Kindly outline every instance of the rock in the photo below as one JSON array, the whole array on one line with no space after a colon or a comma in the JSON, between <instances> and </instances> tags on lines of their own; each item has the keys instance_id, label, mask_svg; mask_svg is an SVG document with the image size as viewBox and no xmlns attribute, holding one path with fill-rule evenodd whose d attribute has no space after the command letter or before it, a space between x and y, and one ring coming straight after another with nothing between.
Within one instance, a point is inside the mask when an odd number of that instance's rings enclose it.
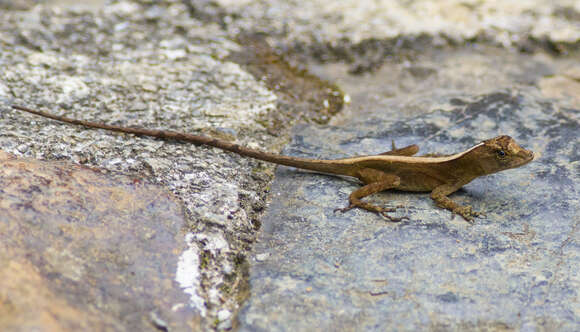
<instances>
[{"instance_id":1,"label":"rock","mask_svg":"<svg viewBox=\"0 0 580 332\"><path fill-rule=\"evenodd\" d=\"M231 318L232 314L229 310L223 309L219 311L218 310L217 317L219 321L218 328L219 329L221 330L226 329L231 329L232 327L232 323Z\"/></svg>"},{"instance_id":2,"label":"rock","mask_svg":"<svg viewBox=\"0 0 580 332\"><path fill-rule=\"evenodd\" d=\"M390 223L371 213L359 210L335 214L333 210L346 205L348 194L359 185L342 179L279 167L271 193L287 193L283 200L274 200L263 220L262 232L256 246L250 270L251 297L241 310L239 317L240 331L381 330L456 330L517 329L577 330L580 312L577 300L580 277L576 271L580 260L580 224L578 203L580 190L579 147L579 110L555 108L547 101L523 92L499 91L459 103L452 111L437 111L405 121L395 121L378 129L375 121L353 123L347 128L317 128L306 126L298 129L293 144L287 149L288 153L329 158L360 154L374 154L387 151L393 138L399 147L414 143L420 144L422 153L454 153L469 147L481 140L503 134L510 134L523 146L535 151L538 158L526 166L475 180L454 195L454 199L487 213L487 217L479 219L472 225L436 207L426 194L392 192L375 195L368 200L384 206L405 205L399 213L410 216L410 221ZM257 258L269 255L267 260Z\"/></svg>"},{"instance_id":3,"label":"rock","mask_svg":"<svg viewBox=\"0 0 580 332\"><path fill-rule=\"evenodd\" d=\"M328 148L308 156L332 155L328 151L351 153L376 150L376 137L395 121L435 110L465 107L478 97L505 87L513 91L535 89L537 84L545 98L569 99L563 104L565 116L577 103L578 74L552 65L550 60L576 62L573 52L564 57L550 57L552 53L566 54L578 49L577 6L535 0L516 4L498 2L473 5L461 0L440 2L340 1L170 1L130 0L74 2L70 0L0 2L0 43L6 51L0 53L0 149L31 158L47 160L69 160L108 172L121 173L163 184L180 198L186 209L187 246L178 254L176 280L189 300L204 316L203 328L227 328L234 318L219 323L218 314L223 308L237 314L240 301L249 294L246 285L248 249L252 247L266 201L272 166L212 149L62 125L44 119L9 111L11 104L21 104L75 117L123 125L201 133L276 153L285 142L293 121L342 124L343 130L323 130ZM162 311L152 310L147 317L150 328L170 329L172 321ZM318 67L325 66L328 73L346 65L345 77L327 76L329 83L301 69ZM526 223L520 231L510 232L510 237L533 244L536 231ZM462 126L454 126L450 140L458 150L474 141L456 142L456 137L469 137ZM350 188L327 186L342 195L327 206L342 206ZM452 291L443 291L434 296L450 302L463 299ZM64 271L69 278L84 277L73 263ZM368 119L374 124L361 126L365 132L358 141L357 119ZM437 128L454 125L447 116L433 119ZM280 257L266 253L254 258L265 265ZM374 297L388 294L381 280L371 291ZM490 45L502 45L509 49L484 52ZM480 323L487 328L505 328L506 324ZM46 252L53 263L61 258L57 252ZM420 207L422 202L409 198L409 206ZM145 240L155 239L156 232L145 232ZM329 266L339 269L342 261L331 261ZM302 132L317 136L319 132L303 128ZM306 286L305 292L316 293L316 287ZM350 113L344 111L343 105L351 101ZM319 199L306 191L310 203ZM433 207L427 198L423 206L427 210ZM12 310L0 300L0 310ZM344 140L346 131L352 134L350 142ZM548 50L547 54L532 54L536 50ZM292 287L291 279L284 281L284 287ZM514 50L530 52L526 58ZM495 126L489 118L482 126ZM126 289L117 287L120 297ZM22 271L35 268L23 265ZM401 64L403 70L391 70ZM342 141L345 148L333 144ZM390 146L388 139L379 141Z\"/></svg>"},{"instance_id":4,"label":"rock","mask_svg":"<svg viewBox=\"0 0 580 332\"><path fill-rule=\"evenodd\" d=\"M409 2L399 1L344 0L339 2L316 0L306 2L288 1L243 1L217 0L224 12L237 19L228 25L229 29L260 29L274 35L281 35L287 39L286 44L298 44L300 51L331 58L335 56L352 59L354 51L369 54L376 46L377 58L392 55L396 57L414 47L424 50L421 46L438 47L445 44L458 45L465 43L487 43L527 50L538 44L556 51L575 48L580 38L580 30L577 25L580 7L576 1L548 2L537 0L516 3L491 1L479 3L458 0ZM355 48L341 46L343 42L359 45ZM209 2L207 11L214 9L214 2ZM330 52L324 53L327 45Z\"/></svg>"},{"instance_id":5,"label":"rock","mask_svg":"<svg viewBox=\"0 0 580 332\"><path fill-rule=\"evenodd\" d=\"M162 325L173 331L188 331L198 328L200 320L199 312L190 307L190 298L175 279L180 254L185 248L183 228L185 222L181 204L168 191L134 178L116 175L106 175L97 170L61 162L47 162L19 158L0 151L0 300L0 331L17 330L59 331L66 330L151 330Z\"/></svg>"}]
</instances>

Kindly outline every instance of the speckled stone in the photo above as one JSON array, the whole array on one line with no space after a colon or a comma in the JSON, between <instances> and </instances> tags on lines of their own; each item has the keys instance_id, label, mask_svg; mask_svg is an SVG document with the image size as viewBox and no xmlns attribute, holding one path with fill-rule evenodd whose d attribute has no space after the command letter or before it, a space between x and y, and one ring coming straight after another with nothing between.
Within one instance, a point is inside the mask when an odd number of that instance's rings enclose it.
<instances>
[{"instance_id":1,"label":"speckled stone","mask_svg":"<svg viewBox=\"0 0 580 332\"><path fill-rule=\"evenodd\" d=\"M561 44L576 44L580 39L580 30L577 22L580 11L580 4L574 0L543 1L535 0L512 2L493 1L433 0L415 1L393 0L352 0L334 1L314 0L306 2L300 1L247 1L217 0L228 14L236 17L231 28L247 27L260 28L266 31L286 34L291 41L308 44L325 44L335 46L346 40L355 44L361 44L363 52L381 41L400 37L410 43L424 38L433 39L435 46L451 41L459 44L466 41L487 41L506 47L515 46L524 47L530 41L548 41L557 47ZM392 45L397 48L403 45Z\"/></svg>"}]
</instances>

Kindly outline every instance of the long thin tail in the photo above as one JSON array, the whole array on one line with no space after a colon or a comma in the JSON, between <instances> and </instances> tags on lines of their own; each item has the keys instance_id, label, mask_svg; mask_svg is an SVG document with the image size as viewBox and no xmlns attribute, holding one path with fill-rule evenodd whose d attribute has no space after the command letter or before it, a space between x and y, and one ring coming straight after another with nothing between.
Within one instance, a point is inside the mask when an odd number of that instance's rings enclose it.
<instances>
[{"instance_id":1,"label":"long thin tail","mask_svg":"<svg viewBox=\"0 0 580 332\"><path fill-rule=\"evenodd\" d=\"M200 145L207 145L248 157L273 163L325 173L353 176L355 171L353 166L349 163L341 160L318 160L286 156L279 155L248 148L221 140L209 137L164 130L153 130L149 129L124 127L69 118L27 108L21 106L13 105L12 108L18 110L34 114L62 122L93 128L103 129L118 132L159 138L164 139L182 141Z\"/></svg>"}]
</instances>

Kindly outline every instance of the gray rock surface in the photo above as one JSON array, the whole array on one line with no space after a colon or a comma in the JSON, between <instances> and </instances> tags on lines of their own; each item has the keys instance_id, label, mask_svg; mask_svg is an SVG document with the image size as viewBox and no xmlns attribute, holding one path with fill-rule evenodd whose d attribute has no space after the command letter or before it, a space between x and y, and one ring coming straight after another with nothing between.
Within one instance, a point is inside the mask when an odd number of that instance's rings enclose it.
<instances>
[{"instance_id":1,"label":"gray rock surface","mask_svg":"<svg viewBox=\"0 0 580 332\"><path fill-rule=\"evenodd\" d=\"M358 69L364 71L366 66L374 67L373 62L380 63L389 58L399 58L411 53L421 53L429 49L477 43L529 51L540 48L558 53L576 49L580 40L580 29L578 23L580 4L574 0L543 1L537 0L510 2L501 1L451 0L440 1L436 0L411 1L399 0L353 0L333 1L315 0L303 2L298 0L246 1L219 0L208 3L222 5L219 9L225 24L231 30L263 31L283 41L279 47L295 50L300 54L308 54L325 62L331 59L367 64ZM203 9L202 4L208 1L189 0ZM207 6L208 13L216 11L215 6Z\"/></svg>"},{"instance_id":2,"label":"gray rock surface","mask_svg":"<svg viewBox=\"0 0 580 332\"><path fill-rule=\"evenodd\" d=\"M260 123L268 123L268 113L276 108L276 95L239 65L224 58L242 49L214 23L206 23L190 18L187 7L178 1L169 1L159 5L129 1L115 1L99 12L89 13L37 6L27 11L0 10L0 64L0 148L17 156L49 160L68 160L114 174L123 173L145 182L155 182L178 195L185 215L177 216L186 231L178 236L170 258L162 258L174 267L170 277L176 290L189 298L184 304L194 315L175 316L173 321L159 310L154 320L147 316L138 328L158 329L162 321L175 330L190 330L192 323L196 329L213 326L219 309L233 310L237 305L235 284L242 278L238 262L239 251L253 238L255 210L259 210L264 193L261 189L269 178L268 169L253 174L255 168L262 169L258 163L196 146L170 143L72 127L10 111L10 104L22 104L76 117L111 123L205 133L226 139L238 136L242 145L266 146L263 141L278 144ZM105 299L94 316L106 322L114 303ZM89 265L92 255L80 249L73 256ZM97 287L116 294L123 286L113 289L108 283L97 283ZM117 329L134 330L136 325L115 322ZM129 231L114 223L109 231L121 234ZM150 298L163 298L148 287L143 287ZM70 318L80 326L85 317L79 314ZM124 278L124 287L131 290L132 278ZM139 302L137 297L128 296L127 304ZM168 301L159 299L162 310L173 310L164 306ZM148 267L136 261L135 270ZM67 296L62 288L57 295ZM81 200L77 205L82 210L84 204ZM43 269L42 260L36 268ZM10 220L16 224L20 217ZM183 247L187 240L191 247Z\"/></svg>"},{"instance_id":3,"label":"gray rock surface","mask_svg":"<svg viewBox=\"0 0 580 332\"><path fill-rule=\"evenodd\" d=\"M67 160L101 170L112 177L121 173L143 181L161 185L178 196L186 214L180 216L187 231L177 244L189 243L188 247L176 246L178 253L174 256L176 288L189 297L188 304L196 315L178 317L179 322L171 321L161 314L146 321L150 329L160 328L164 320L170 327L195 325L196 329L228 328L240 300L240 290L245 283L245 257L259 224L258 217L265 204L266 187L272 175L273 166L206 148L68 126L10 110L10 104L26 105L73 117L122 125L170 129L204 134L273 152L287 140L287 132L296 118L325 122L342 107L342 94L336 88L314 76L292 69L260 38L250 36L239 42L219 25L216 19L201 20L193 17L191 5L179 0L161 2L120 0L110 2L99 10L97 5L67 7L68 1L59 7L56 1L38 5L32 2L9 3L0 12L0 148L17 156L47 160ZM132 329L133 325L118 323L119 329ZM111 230L121 233L128 231L114 226ZM77 257L93 257L80 250ZM108 315L104 309L94 315ZM84 203L80 201L76 203L81 210ZM78 323L85 317L77 315Z\"/></svg>"},{"instance_id":4,"label":"gray rock surface","mask_svg":"<svg viewBox=\"0 0 580 332\"><path fill-rule=\"evenodd\" d=\"M452 220L450 212L436 208L427 194L405 193L382 193L369 199L385 206L405 205L399 213L408 215L411 220L400 223L390 223L371 213L356 210L345 213L333 213L334 208L345 206L349 192L357 187L353 182L280 167L272 187L274 199L263 219L263 226L250 271L251 297L242 309L239 318L242 331L466 330L506 329L575 331L580 326L579 277L577 272L580 254L580 223L578 201L580 189L579 146L580 110L557 108L545 100L514 91L500 91L478 97L473 101L454 100L455 108L447 111L438 110L406 121L395 121L378 128L375 121L358 122L347 128L300 128L287 152L309 157L333 158L356 154L374 154L388 150L392 138L401 146L418 142L423 152L454 153L499 134L510 134L522 145L536 152L538 158L527 166L475 180L452 197L488 214L472 225L457 217Z\"/></svg>"}]
</instances>

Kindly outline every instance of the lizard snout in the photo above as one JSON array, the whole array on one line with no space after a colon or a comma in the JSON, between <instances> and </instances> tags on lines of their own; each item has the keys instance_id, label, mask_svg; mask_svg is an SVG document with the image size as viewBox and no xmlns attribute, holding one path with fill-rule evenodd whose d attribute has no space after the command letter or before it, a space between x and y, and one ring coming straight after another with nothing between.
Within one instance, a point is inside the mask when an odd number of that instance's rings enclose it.
<instances>
[{"instance_id":1,"label":"lizard snout","mask_svg":"<svg viewBox=\"0 0 580 332\"><path fill-rule=\"evenodd\" d=\"M525 161L525 163L532 161L535 157L534 152L529 150L521 149L522 150L517 153L518 157L519 157Z\"/></svg>"}]
</instances>

